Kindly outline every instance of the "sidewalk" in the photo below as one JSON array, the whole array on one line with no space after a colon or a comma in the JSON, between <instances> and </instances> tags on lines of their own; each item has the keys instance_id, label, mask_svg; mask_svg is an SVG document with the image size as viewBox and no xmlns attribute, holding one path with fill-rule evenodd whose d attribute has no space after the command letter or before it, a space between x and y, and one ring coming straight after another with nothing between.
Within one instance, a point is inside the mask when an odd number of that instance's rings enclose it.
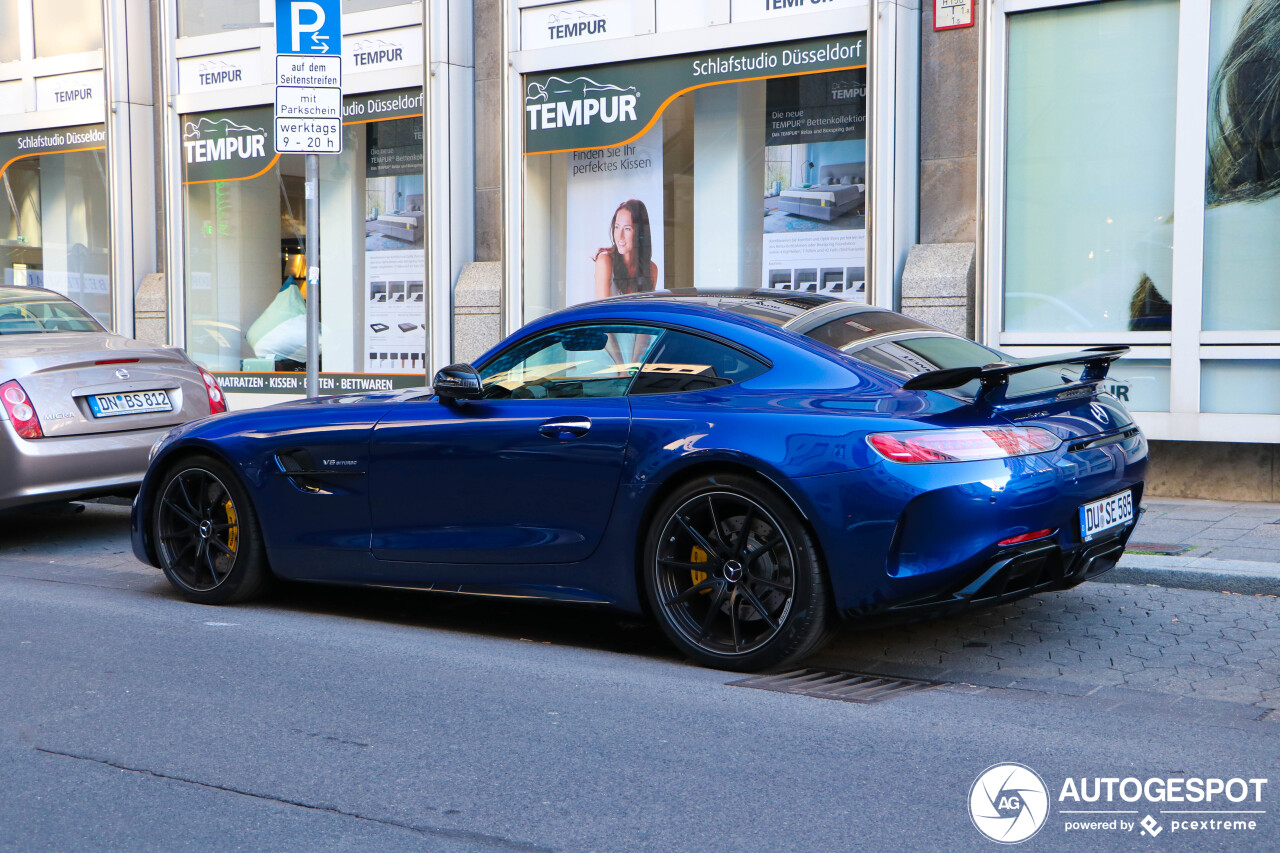
<instances>
[{"instance_id":1,"label":"sidewalk","mask_svg":"<svg viewBox=\"0 0 1280 853\"><path fill-rule=\"evenodd\" d=\"M1097 579L1103 582L1148 584L1249 594L1280 595L1280 504L1248 503L1150 498L1144 501L1145 510L1117 568Z\"/></svg>"}]
</instances>

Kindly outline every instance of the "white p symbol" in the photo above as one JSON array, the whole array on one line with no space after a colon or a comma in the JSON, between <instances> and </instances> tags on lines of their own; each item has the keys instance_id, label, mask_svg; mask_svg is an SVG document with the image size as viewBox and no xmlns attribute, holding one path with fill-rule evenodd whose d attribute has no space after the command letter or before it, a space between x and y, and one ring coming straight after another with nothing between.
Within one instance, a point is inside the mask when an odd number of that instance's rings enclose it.
<instances>
[{"instance_id":1,"label":"white p symbol","mask_svg":"<svg viewBox=\"0 0 1280 853\"><path fill-rule=\"evenodd\" d=\"M325 20L324 10L319 4L308 0L295 0L291 5L291 49L296 52L301 49L300 44L302 33L316 33L323 27ZM314 13L314 20L306 24L302 23L301 19L303 10Z\"/></svg>"}]
</instances>

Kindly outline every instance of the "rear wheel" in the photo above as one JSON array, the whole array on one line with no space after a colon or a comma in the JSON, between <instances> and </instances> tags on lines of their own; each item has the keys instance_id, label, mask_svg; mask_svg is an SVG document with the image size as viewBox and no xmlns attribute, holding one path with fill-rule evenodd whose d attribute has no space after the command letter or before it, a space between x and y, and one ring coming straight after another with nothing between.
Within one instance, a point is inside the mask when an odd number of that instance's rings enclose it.
<instances>
[{"instance_id":1,"label":"rear wheel","mask_svg":"<svg viewBox=\"0 0 1280 853\"><path fill-rule=\"evenodd\" d=\"M789 664L817 650L827 637L831 618L825 572L805 524L787 501L772 489L744 476L717 475L697 479L674 492L656 513L646 541L644 572L647 595L665 633L687 656L707 666L740 671L754 671Z\"/></svg>"},{"instance_id":2,"label":"rear wheel","mask_svg":"<svg viewBox=\"0 0 1280 853\"><path fill-rule=\"evenodd\" d=\"M259 526L249 502L248 494L235 475L226 465L211 457L199 456L181 461L166 474L161 483L153 521L157 556L167 578L182 595L191 601L206 604L220 604L248 600L263 591L270 578Z\"/></svg>"}]
</instances>

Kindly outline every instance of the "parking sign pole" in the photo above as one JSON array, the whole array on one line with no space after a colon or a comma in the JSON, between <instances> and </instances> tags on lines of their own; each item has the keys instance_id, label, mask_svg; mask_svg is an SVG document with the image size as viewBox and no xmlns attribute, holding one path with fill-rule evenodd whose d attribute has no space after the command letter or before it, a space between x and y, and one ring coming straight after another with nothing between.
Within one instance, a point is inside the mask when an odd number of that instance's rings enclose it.
<instances>
[{"instance_id":1,"label":"parking sign pole","mask_svg":"<svg viewBox=\"0 0 1280 853\"><path fill-rule=\"evenodd\" d=\"M306 383L306 397L320 396L318 386L320 353L319 316L320 292L320 242L319 167L319 155L308 153L305 157L306 237L306 348L307 352Z\"/></svg>"},{"instance_id":2,"label":"parking sign pole","mask_svg":"<svg viewBox=\"0 0 1280 853\"><path fill-rule=\"evenodd\" d=\"M319 155L342 153L342 121L341 10L339 0L276 0L276 96L273 140L277 154L305 154L306 366L305 388L307 397L319 396L320 338L320 252Z\"/></svg>"}]
</instances>

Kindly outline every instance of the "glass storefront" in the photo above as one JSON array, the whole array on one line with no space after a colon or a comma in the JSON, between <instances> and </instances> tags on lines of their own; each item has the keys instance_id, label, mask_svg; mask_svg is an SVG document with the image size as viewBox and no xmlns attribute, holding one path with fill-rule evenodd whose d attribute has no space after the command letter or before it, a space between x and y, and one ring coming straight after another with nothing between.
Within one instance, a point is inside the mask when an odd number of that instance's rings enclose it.
<instances>
[{"instance_id":1,"label":"glass storefront","mask_svg":"<svg viewBox=\"0 0 1280 853\"><path fill-rule=\"evenodd\" d=\"M1170 327L1176 86L1175 63L1178 41L1178 3L1174 0L1129 0L1085 6L1070 6L1009 17L1004 330L1008 332L1086 332L1167 331Z\"/></svg>"},{"instance_id":2,"label":"glass storefront","mask_svg":"<svg viewBox=\"0 0 1280 853\"><path fill-rule=\"evenodd\" d=\"M1280 0L1214 0L1191 9L1176 0L1114 0L1096 3L1064 3L1005 15L1000 19L1007 42L1002 123L1005 135L1003 189L1001 252L993 252L999 311L987 313L990 344L1064 348L1123 342L1133 349L1111 370L1113 390L1135 411L1162 415L1146 421L1156 439L1203 441L1200 415L1233 416L1222 441L1273 442L1280 411L1280 292L1274 285L1280 263L1280 136L1275 119L1280 100ZM1209 24L1180 30L1180 24L1200 17ZM1199 124L1190 134L1174 128Z\"/></svg>"},{"instance_id":3,"label":"glass storefront","mask_svg":"<svg viewBox=\"0 0 1280 853\"><path fill-rule=\"evenodd\" d=\"M1208 159L1204 229L1204 260L1203 327L1207 330L1280 330L1280 290L1275 286L1280 264L1280 148L1280 128L1276 123L1276 110L1280 105L1280 4L1242 0L1215 0L1211 6Z\"/></svg>"},{"instance_id":4,"label":"glass storefront","mask_svg":"<svg viewBox=\"0 0 1280 853\"><path fill-rule=\"evenodd\" d=\"M110 282L110 232L106 182L105 133L102 125L87 125L0 135L0 266L4 284L41 286L73 298L108 328L113 324Z\"/></svg>"},{"instance_id":5,"label":"glass storefront","mask_svg":"<svg viewBox=\"0 0 1280 853\"><path fill-rule=\"evenodd\" d=\"M228 391L301 393L306 361L306 244L315 229L307 222L303 155L274 155L270 106L183 116L186 349L198 363L216 372ZM425 232L421 89L348 96L344 101L344 153L320 159L321 244L320 249L321 393L421 385L425 371L426 336L424 254Z\"/></svg>"},{"instance_id":6,"label":"glass storefront","mask_svg":"<svg viewBox=\"0 0 1280 853\"><path fill-rule=\"evenodd\" d=\"M861 34L530 75L524 78L524 317L526 321L563 306L617 294L689 287L708 289L759 287L832 294L865 302L867 187L866 40Z\"/></svg>"}]
</instances>

